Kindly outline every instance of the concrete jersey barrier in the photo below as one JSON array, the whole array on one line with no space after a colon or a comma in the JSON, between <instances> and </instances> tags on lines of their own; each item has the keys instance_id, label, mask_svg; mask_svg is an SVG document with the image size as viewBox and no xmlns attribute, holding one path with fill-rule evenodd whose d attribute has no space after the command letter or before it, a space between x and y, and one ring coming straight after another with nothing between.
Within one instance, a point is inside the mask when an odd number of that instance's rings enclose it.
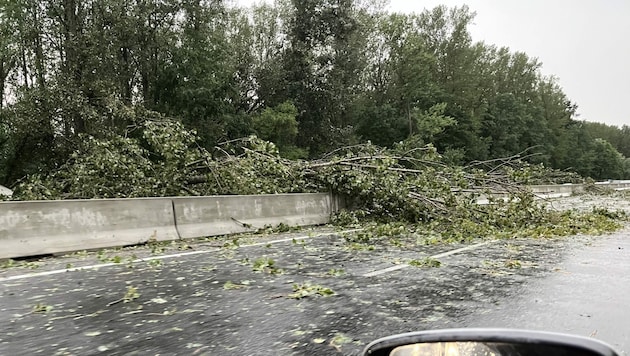
<instances>
[{"instance_id":1,"label":"concrete jersey barrier","mask_svg":"<svg viewBox=\"0 0 630 356\"><path fill-rule=\"evenodd\" d=\"M294 226L316 225L328 223L332 213L338 209L340 201L325 193L296 194L157 198L79 200L10 202L0 202L0 259L58 253L138 244L152 240L162 241L220 235L255 230L268 225L275 226L281 223Z\"/></svg>"},{"instance_id":2,"label":"concrete jersey barrier","mask_svg":"<svg viewBox=\"0 0 630 356\"><path fill-rule=\"evenodd\" d=\"M332 214L343 205L343 199L327 193L295 194L154 198L83 200L12 202L0 202L0 259L131 245L146 242L150 240L161 241L236 233L255 230L267 226L275 226L281 223L294 226L316 225L328 223ZM567 185L531 186L532 192L539 196L547 197L568 195L585 190L583 184ZM630 188L630 181L610 181L596 184L618 190Z\"/></svg>"},{"instance_id":3,"label":"concrete jersey barrier","mask_svg":"<svg viewBox=\"0 0 630 356\"><path fill-rule=\"evenodd\" d=\"M584 192L587 186L586 184L568 184L556 185L550 184L552 185L537 185L529 186L533 193L540 197L549 198L567 196L577 193L580 193ZM593 183L597 187L605 188L613 190L626 190L630 189L630 181L604 181Z\"/></svg>"},{"instance_id":4,"label":"concrete jersey barrier","mask_svg":"<svg viewBox=\"0 0 630 356\"><path fill-rule=\"evenodd\" d=\"M543 198L563 197L567 196L571 196L572 194L584 192L586 186L582 184L564 184L562 185L538 185L530 186L531 191L537 196Z\"/></svg>"},{"instance_id":5,"label":"concrete jersey barrier","mask_svg":"<svg viewBox=\"0 0 630 356\"><path fill-rule=\"evenodd\" d=\"M251 231L267 226L275 226L281 223L293 226L315 225L329 223L331 214L338 208L329 193L307 193L305 194L250 195L246 196L218 196L173 198L173 202L177 228L182 238L192 238L206 236L212 236Z\"/></svg>"},{"instance_id":6,"label":"concrete jersey barrier","mask_svg":"<svg viewBox=\"0 0 630 356\"><path fill-rule=\"evenodd\" d=\"M0 195L2 195L10 197L12 196L13 192L12 190L1 185L0 186Z\"/></svg>"},{"instance_id":7,"label":"concrete jersey barrier","mask_svg":"<svg viewBox=\"0 0 630 356\"><path fill-rule=\"evenodd\" d=\"M152 240L160 241L178 239L174 221L172 202L170 198L140 198L138 199L118 199L6 202L0 203L0 259L84 250L137 244Z\"/></svg>"}]
</instances>

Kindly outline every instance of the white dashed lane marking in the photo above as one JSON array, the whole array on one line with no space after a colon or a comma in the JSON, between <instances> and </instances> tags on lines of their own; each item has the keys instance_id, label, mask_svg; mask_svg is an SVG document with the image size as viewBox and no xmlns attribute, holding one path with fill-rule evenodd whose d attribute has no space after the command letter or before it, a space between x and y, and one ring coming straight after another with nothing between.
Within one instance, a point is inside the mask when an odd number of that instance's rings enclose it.
<instances>
[{"instance_id":1,"label":"white dashed lane marking","mask_svg":"<svg viewBox=\"0 0 630 356\"><path fill-rule=\"evenodd\" d=\"M431 256L429 258L437 259L445 257L467 251L476 249L483 246L487 245L496 241L488 241L468 246L456 249L438 254ZM400 264L398 265L379 270L367 273L362 276L366 277L372 277L403 269L410 266L407 264Z\"/></svg>"},{"instance_id":2,"label":"white dashed lane marking","mask_svg":"<svg viewBox=\"0 0 630 356\"><path fill-rule=\"evenodd\" d=\"M0 277L0 282L2 282L47 276L71 272L86 270L91 270L115 266L121 266L121 263L103 263L105 264L100 264L77 267L47 271L4 277ZM265 246L271 244L277 244L314 238L325 237L334 235L351 233L363 230L364 229L353 229L321 234L313 236L301 236L251 244L239 246L243 248L261 246ZM135 260L134 262L146 262L154 260L162 260L195 255L217 252L218 248L208 250L188 252L173 254L143 258Z\"/></svg>"}]
</instances>

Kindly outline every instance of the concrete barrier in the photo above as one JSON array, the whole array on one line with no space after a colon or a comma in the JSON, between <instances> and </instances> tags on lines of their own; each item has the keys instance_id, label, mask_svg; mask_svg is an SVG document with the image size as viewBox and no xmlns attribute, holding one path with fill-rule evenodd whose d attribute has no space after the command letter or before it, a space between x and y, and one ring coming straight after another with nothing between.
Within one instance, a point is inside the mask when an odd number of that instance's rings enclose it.
<instances>
[{"instance_id":1,"label":"concrete barrier","mask_svg":"<svg viewBox=\"0 0 630 356\"><path fill-rule=\"evenodd\" d=\"M560 185L537 185L529 186L533 193L542 198L552 198L556 197L569 196L573 194L584 192L588 185L582 184L564 184ZM593 183L597 187L604 188L618 191L630 189L630 181L616 181L605 181Z\"/></svg>"},{"instance_id":2,"label":"concrete barrier","mask_svg":"<svg viewBox=\"0 0 630 356\"><path fill-rule=\"evenodd\" d=\"M45 201L11 202L0 202L0 259L58 253L139 244L151 240L162 241L218 235L250 231L269 225L275 226L281 223L294 226L316 225L328 223L333 212L339 209L343 202L326 193L311 194L290 194L266 195L120 199Z\"/></svg>"},{"instance_id":3,"label":"concrete barrier","mask_svg":"<svg viewBox=\"0 0 630 356\"><path fill-rule=\"evenodd\" d=\"M532 185L526 186L537 198L544 199L566 197L576 194L583 193L589 185L583 184L572 184L568 183L566 184ZM593 183L597 187L604 188L618 191L630 189L630 181L606 181ZM490 200L487 194L481 194L477 199L477 204L484 205L489 204ZM492 199L500 199L507 200L507 193L496 192L498 193L492 194Z\"/></svg>"},{"instance_id":4,"label":"concrete barrier","mask_svg":"<svg viewBox=\"0 0 630 356\"><path fill-rule=\"evenodd\" d=\"M251 231L270 225L275 226L281 223L294 226L299 226L324 224L329 222L331 214L338 209L338 202L326 193L315 193L311 194L288 194L266 195L236 196L221 196L173 198L177 230L182 238L190 238L219 235Z\"/></svg>"},{"instance_id":5,"label":"concrete barrier","mask_svg":"<svg viewBox=\"0 0 630 356\"><path fill-rule=\"evenodd\" d=\"M281 223L294 226L325 224L330 221L331 214L343 207L344 199L325 193L289 194L267 195L158 198L86 200L11 202L0 202L0 259L131 245L153 240L160 241L221 235L255 230L269 225L275 226ZM539 197L548 197L568 195L584 190L584 185L576 184L559 185L531 186L532 191ZM599 182L597 185L619 190L630 188L630 181Z\"/></svg>"},{"instance_id":6,"label":"concrete barrier","mask_svg":"<svg viewBox=\"0 0 630 356\"><path fill-rule=\"evenodd\" d=\"M146 242L151 239L159 241L178 239L179 237L175 228L172 200L168 198L144 198L138 199L69 200L59 201L0 202L0 259L84 250L129 245Z\"/></svg>"},{"instance_id":7,"label":"concrete barrier","mask_svg":"<svg viewBox=\"0 0 630 356\"><path fill-rule=\"evenodd\" d=\"M542 198L552 198L570 196L576 193L584 192L586 186L582 184L563 184L561 185L538 185L528 186L531 190L537 197Z\"/></svg>"},{"instance_id":8,"label":"concrete barrier","mask_svg":"<svg viewBox=\"0 0 630 356\"><path fill-rule=\"evenodd\" d=\"M10 197L12 196L13 192L12 190L1 185L0 186L0 195L2 195Z\"/></svg>"},{"instance_id":9,"label":"concrete barrier","mask_svg":"<svg viewBox=\"0 0 630 356\"><path fill-rule=\"evenodd\" d=\"M626 190L630 189L630 181L626 180L610 180L612 181L598 182L594 184L599 187L603 187L615 190Z\"/></svg>"}]
</instances>

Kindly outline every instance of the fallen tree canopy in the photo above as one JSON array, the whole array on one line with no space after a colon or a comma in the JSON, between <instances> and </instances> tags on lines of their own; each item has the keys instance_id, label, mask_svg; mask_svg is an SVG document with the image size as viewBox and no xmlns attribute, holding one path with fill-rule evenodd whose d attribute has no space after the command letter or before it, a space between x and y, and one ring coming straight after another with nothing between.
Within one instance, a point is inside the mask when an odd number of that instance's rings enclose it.
<instances>
[{"instance_id":1,"label":"fallen tree canopy","mask_svg":"<svg viewBox=\"0 0 630 356\"><path fill-rule=\"evenodd\" d=\"M523 184L540 181L550 171L523 162L519 156L484 162L475 162L465 167L447 165L432 145L418 146L413 139L396 144L393 148L382 148L369 143L335 150L315 161L289 160L281 157L275 145L253 136L220 144L211 152L198 146L195 132L186 130L179 122L160 118L154 118L131 125L125 136L113 136L101 139L85 137L81 146L62 167L48 176L32 175L15 188L14 200L115 198L189 195L262 194L331 191L346 197L354 212L341 214L336 220L338 224L350 224L367 219L382 222L399 222L429 226L431 230L456 241L493 234L520 235L525 231L543 236L576 233L594 229L609 230L617 227L607 214L599 214L585 218L569 213L551 212L536 203L531 194L522 188ZM477 196L499 191L508 195L507 201L499 199L489 206L476 205ZM564 176L574 181L576 176Z\"/></svg>"}]
</instances>

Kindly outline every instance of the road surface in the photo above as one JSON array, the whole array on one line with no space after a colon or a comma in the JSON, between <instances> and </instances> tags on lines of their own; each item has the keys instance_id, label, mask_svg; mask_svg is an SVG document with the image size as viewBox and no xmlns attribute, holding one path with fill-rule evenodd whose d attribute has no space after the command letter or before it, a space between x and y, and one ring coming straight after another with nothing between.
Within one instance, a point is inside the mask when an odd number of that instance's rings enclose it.
<instances>
[{"instance_id":1,"label":"road surface","mask_svg":"<svg viewBox=\"0 0 630 356\"><path fill-rule=\"evenodd\" d=\"M356 245L345 238L357 233L314 230L280 236L253 236L250 241L214 240L205 243L172 246L165 250L147 247L61 257L0 270L0 354L5 355L334 355L357 355L370 340L391 334L417 330L457 327L510 327L565 332L597 338L612 344L626 355L630 350L630 247L629 230L598 237L573 237L554 240L532 239L476 241L469 245L423 246L404 241L398 244L374 242L369 245ZM408 265L409 260L432 261L429 257L441 262L440 267L416 267Z\"/></svg>"}]
</instances>

